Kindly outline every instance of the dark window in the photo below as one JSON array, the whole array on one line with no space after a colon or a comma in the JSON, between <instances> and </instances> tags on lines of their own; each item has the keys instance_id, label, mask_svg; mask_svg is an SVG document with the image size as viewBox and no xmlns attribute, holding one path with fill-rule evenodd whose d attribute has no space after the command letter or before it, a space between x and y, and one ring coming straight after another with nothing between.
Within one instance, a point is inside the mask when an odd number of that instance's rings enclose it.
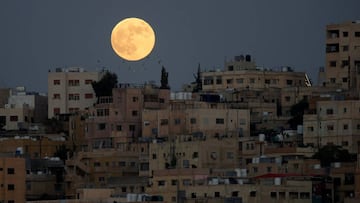
<instances>
[{"instance_id":1,"label":"dark window","mask_svg":"<svg viewBox=\"0 0 360 203\"><path fill-rule=\"evenodd\" d=\"M293 80L286 80L286 84L288 85L292 85L293 84Z\"/></svg>"},{"instance_id":2,"label":"dark window","mask_svg":"<svg viewBox=\"0 0 360 203\"><path fill-rule=\"evenodd\" d=\"M158 186L165 186L165 181L164 180L160 180L159 182L158 180Z\"/></svg>"},{"instance_id":3,"label":"dark window","mask_svg":"<svg viewBox=\"0 0 360 203\"><path fill-rule=\"evenodd\" d=\"M161 119L160 121L160 125L168 125L168 119Z\"/></svg>"},{"instance_id":4,"label":"dark window","mask_svg":"<svg viewBox=\"0 0 360 203\"><path fill-rule=\"evenodd\" d=\"M196 118L191 118L190 121L191 124L196 124Z\"/></svg>"},{"instance_id":5,"label":"dark window","mask_svg":"<svg viewBox=\"0 0 360 203\"><path fill-rule=\"evenodd\" d=\"M343 37L348 37L348 32L343 31L345 32L343 32Z\"/></svg>"},{"instance_id":6,"label":"dark window","mask_svg":"<svg viewBox=\"0 0 360 203\"><path fill-rule=\"evenodd\" d=\"M256 197L256 191L251 191L250 193L250 197Z\"/></svg>"},{"instance_id":7,"label":"dark window","mask_svg":"<svg viewBox=\"0 0 360 203\"><path fill-rule=\"evenodd\" d=\"M135 102L139 101L138 100L138 97L132 97L132 101Z\"/></svg>"},{"instance_id":8,"label":"dark window","mask_svg":"<svg viewBox=\"0 0 360 203\"><path fill-rule=\"evenodd\" d=\"M18 116L10 116L10 121L18 121Z\"/></svg>"},{"instance_id":9,"label":"dark window","mask_svg":"<svg viewBox=\"0 0 360 203\"><path fill-rule=\"evenodd\" d=\"M129 131L135 131L135 125L129 125Z\"/></svg>"},{"instance_id":10,"label":"dark window","mask_svg":"<svg viewBox=\"0 0 360 203\"><path fill-rule=\"evenodd\" d=\"M15 174L15 169L13 168L8 168L7 170L7 174Z\"/></svg>"},{"instance_id":11,"label":"dark window","mask_svg":"<svg viewBox=\"0 0 360 203\"><path fill-rule=\"evenodd\" d=\"M347 130L348 128L348 124L344 124L343 127L344 130Z\"/></svg>"},{"instance_id":12,"label":"dark window","mask_svg":"<svg viewBox=\"0 0 360 203\"><path fill-rule=\"evenodd\" d=\"M133 112L132 110L132 116L138 116L138 111L134 110Z\"/></svg>"},{"instance_id":13,"label":"dark window","mask_svg":"<svg viewBox=\"0 0 360 203\"><path fill-rule=\"evenodd\" d=\"M122 131L122 126L121 125L117 125L116 128L117 131Z\"/></svg>"},{"instance_id":14,"label":"dark window","mask_svg":"<svg viewBox=\"0 0 360 203\"><path fill-rule=\"evenodd\" d=\"M171 181L171 185L177 185L178 181L174 179L172 180Z\"/></svg>"},{"instance_id":15,"label":"dark window","mask_svg":"<svg viewBox=\"0 0 360 203\"><path fill-rule=\"evenodd\" d=\"M332 115L333 113L333 109L327 109L326 113L327 111L327 115Z\"/></svg>"},{"instance_id":16,"label":"dark window","mask_svg":"<svg viewBox=\"0 0 360 203\"><path fill-rule=\"evenodd\" d=\"M360 37L360 32L355 32L355 37Z\"/></svg>"},{"instance_id":17,"label":"dark window","mask_svg":"<svg viewBox=\"0 0 360 203\"><path fill-rule=\"evenodd\" d=\"M85 84L92 84L92 80L91 79L87 79L86 81L85 79Z\"/></svg>"},{"instance_id":18,"label":"dark window","mask_svg":"<svg viewBox=\"0 0 360 203\"><path fill-rule=\"evenodd\" d=\"M106 124L104 123L99 123L98 126L98 130L105 130L106 126Z\"/></svg>"},{"instance_id":19,"label":"dark window","mask_svg":"<svg viewBox=\"0 0 360 203\"><path fill-rule=\"evenodd\" d=\"M277 193L275 192L270 192L270 197L273 198L277 198Z\"/></svg>"},{"instance_id":20,"label":"dark window","mask_svg":"<svg viewBox=\"0 0 360 203\"><path fill-rule=\"evenodd\" d=\"M15 190L15 185L13 184L8 184L8 190L11 191Z\"/></svg>"},{"instance_id":21,"label":"dark window","mask_svg":"<svg viewBox=\"0 0 360 203\"><path fill-rule=\"evenodd\" d=\"M85 99L92 99L93 98L93 94L91 93L86 93L85 95Z\"/></svg>"},{"instance_id":22,"label":"dark window","mask_svg":"<svg viewBox=\"0 0 360 203\"><path fill-rule=\"evenodd\" d=\"M218 76L216 79L216 84L222 84L222 80L221 76Z\"/></svg>"},{"instance_id":23,"label":"dark window","mask_svg":"<svg viewBox=\"0 0 360 203\"><path fill-rule=\"evenodd\" d=\"M330 67L336 67L336 61L330 61L329 64Z\"/></svg>"},{"instance_id":24,"label":"dark window","mask_svg":"<svg viewBox=\"0 0 360 203\"><path fill-rule=\"evenodd\" d=\"M216 124L224 124L224 119L222 118L216 118Z\"/></svg>"},{"instance_id":25,"label":"dark window","mask_svg":"<svg viewBox=\"0 0 360 203\"><path fill-rule=\"evenodd\" d=\"M126 166L126 162L124 161L120 161L119 164L119 166L123 166L122 167Z\"/></svg>"},{"instance_id":26,"label":"dark window","mask_svg":"<svg viewBox=\"0 0 360 203\"><path fill-rule=\"evenodd\" d=\"M152 154L152 159L156 159L157 158L156 154Z\"/></svg>"},{"instance_id":27,"label":"dark window","mask_svg":"<svg viewBox=\"0 0 360 203\"><path fill-rule=\"evenodd\" d=\"M174 124L177 125L181 123L181 120L177 118L175 119L174 120Z\"/></svg>"},{"instance_id":28,"label":"dark window","mask_svg":"<svg viewBox=\"0 0 360 203\"><path fill-rule=\"evenodd\" d=\"M347 77L343 77L342 79L343 83L347 83L348 82L348 78Z\"/></svg>"},{"instance_id":29,"label":"dark window","mask_svg":"<svg viewBox=\"0 0 360 203\"><path fill-rule=\"evenodd\" d=\"M54 80L53 83L55 85L60 85L60 80Z\"/></svg>"},{"instance_id":30,"label":"dark window","mask_svg":"<svg viewBox=\"0 0 360 203\"><path fill-rule=\"evenodd\" d=\"M214 195L216 197L220 197L220 192L215 192Z\"/></svg>"}]
</instances>

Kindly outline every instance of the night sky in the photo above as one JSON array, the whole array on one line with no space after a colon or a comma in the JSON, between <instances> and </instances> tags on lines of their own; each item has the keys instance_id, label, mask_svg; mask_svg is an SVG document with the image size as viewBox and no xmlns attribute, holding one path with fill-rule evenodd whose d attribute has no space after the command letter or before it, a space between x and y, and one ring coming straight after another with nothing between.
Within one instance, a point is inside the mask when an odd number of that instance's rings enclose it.
<instances>
[{"instance_id":1,"label":"night sky","mask_svg":"<svg viewBox=\"0 0 360 203\"><path fill-rule=\"evenodd\" d=\"M161 66L165 67L169 73L169 80L172 90L179 91L182 84L193 81L199 62L203 70L222 69L225 59L230 60L236 55L251 54L257 65L275 69L281 66L290 66L297 71L305 71L313 81L317 81L317 71L320 66L324 66L325 58L325 29L327 24L349 21L360 20L360 0L303 0L299 1L279 0L182 0L176 1L162 0L47 0L0 0L0 56L1 62L0 87L26 86L29 91L47 92L47 79L48 69L53 70L58 67L66 67L81 66L88 70L100 70L104 67L118 75L119 82L132 83L143 83L150 80L160 83ZM153 28L156 34L156 43L154 49L147 59L137 62L127 62L118 57L111 48L110 37L112 29L118 22L127 17L138 17L147 21Z\"/></svg>"}]
</instances>

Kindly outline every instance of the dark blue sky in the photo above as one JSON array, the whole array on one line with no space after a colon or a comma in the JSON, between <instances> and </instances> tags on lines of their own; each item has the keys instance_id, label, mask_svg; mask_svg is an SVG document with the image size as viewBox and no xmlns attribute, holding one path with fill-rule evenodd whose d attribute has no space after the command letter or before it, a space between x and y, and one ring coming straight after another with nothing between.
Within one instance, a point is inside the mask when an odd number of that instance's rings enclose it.
<instances>
[{"instance_id":1,"label":"dark blue sky","mask_svg":"<svg viewBox=\"0 0 360 203\"><path fill-rule=\"evenodd\" d=\"M325 28L327 24L356 20L360 20L360 0L303 0L299 1L279 0L229 0L225 1L213 0L183 0L179 1L157 0L57 0L0 0L0 55L1 63L0 86L5 87L26 86L28 90L47 92L47 75L49 69L53 70L57 67L80 66L90 70L98 70L104 67L118 74L119 82L138 83L153 80L159 84L162 64L168 70L170 84L173 90L179 90L182 84L192 81L199 62L203 69L223 68L224 58L231 59L234 55L251 54L259 66L271 67L290 66L297 71L306 71L312 79L316 80L318 67L324 65L325 57ZM113 26L125 17L140 17L153 26L156 36L155 48L148 58L138 62L125 62L114 53L110 44L110 36Z\"/></svg>"}]
</instances>

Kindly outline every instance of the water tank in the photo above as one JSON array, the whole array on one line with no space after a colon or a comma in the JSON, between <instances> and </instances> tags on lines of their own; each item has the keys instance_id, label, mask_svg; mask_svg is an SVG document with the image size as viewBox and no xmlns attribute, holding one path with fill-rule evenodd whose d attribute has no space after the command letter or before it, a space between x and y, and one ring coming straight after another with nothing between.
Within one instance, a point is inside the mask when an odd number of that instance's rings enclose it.
<instances>
[{"instance_id":1,"label":"water tank","mask_svg":"<svg viewBox=\"0 0 360 203\"><path fill-rule=\"evenodd\" d=\"M247 177L247 169L241 169L241 177Z\"/></svg>"},{"instance_id":2,"label":"water tank","mask_svg":"<svg viewBox=\"0 0 360 203\"><path fill-rule=\"evenodd\" d=\"M239 168L235 168L234 171L236 172L236 176L239 177L241 177L241 169Z\"/></svg>"},{"instance_id":3,"label":"water tank","mask_svg":"<svg viewBox=\"0 0 360 203\"><path fill-rule=\"evenodd\" d=\"M321 167L321 165L319 164L315 164L314 167L314 169L320 169Z\"/></svg>"},{"instance_id":4,"label":"water tank","mask_svg":"<svg viewBox=\"0 0 360 203\"><path fill-rule=\"evenodd\" d=\"M275 179L274 177L274 185L281 185L281 178L280 177L276 177Z\"/></svg>"},{"instance_id":5,"label":"water tank","mask_svg":"<svg viewBox=\"0 0 360 203\"><path fill-rule=\"evenodd\" d=\"M259 134L259 140L260 142L264 142L265 140L265 134Z\"/></svg>"},{"instance_id":6,"label":"water tank","mask_svg":"<svg viewBox=\"0 0 360 203\"><path fill-rule=\"evenodd\" d=\"M175 100L176 98L176 93L172 92L170 94L170 98L171 100Z\"/></svg>"}]
</instances>

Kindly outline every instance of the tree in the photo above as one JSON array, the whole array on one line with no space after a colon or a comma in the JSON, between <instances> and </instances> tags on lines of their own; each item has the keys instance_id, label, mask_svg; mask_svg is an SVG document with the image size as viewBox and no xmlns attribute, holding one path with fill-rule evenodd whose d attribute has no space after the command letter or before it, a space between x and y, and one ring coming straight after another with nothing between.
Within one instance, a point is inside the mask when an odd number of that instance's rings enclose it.
<instances>
[{"instance_id":1,"label":"tree","mask_svg":"<svg viewBox=\"0 0 360 203\"><path fill-rule=\"evenodd\" d=\"M195 85L193 92L200 92L202 90L202 86L201 75L200 63L199 62L197 73L197 75L194 74L195 79L195 83L196 87Z\"/></svg>"},{"instance_id":2,"label":"tree","mask_svg":"<svg viewBox=\"0 0 360 203\"><path fill-rule=\"evenodd\" d=\"M170 89L168 82L168 71L167 73L164 67L165 66L162 66L161 75L161 84L160 88L163 89Z\"/></svg>"},{"instance_id":3,"label":"tree","mask_svg":"<svg viewBox=\"0 0 360 203\"><path fill-rule=\"evenodd\" d=\"M328 167L334 162L349 162L354 161L354 157L345 149L343 149L339 146L331 145L327 145L319 149L319 151L314 154L312 158L317 159L319 159L321 162L321 166L324 167Z\"/></svg>"},{"instance_id":4,"label":"tree","mask_svg":"<svg viewBox=\"0 0 360 203\"><path fill-rule=\"evenodd\" d=\"M298 125L302 125L303 123L303 117L305 110L307 110L309 108L309 104L307 100L305 99L302 100L296 104L293 105L290 110L290 115L291 113L292 118L288 120L288 124L290 124L290 128L295 129L296 129Z\"/></svg>"},{"instance_id":5,"label":"tree","mask_svg":"<svg viewBox=\"0 0 360 203\"><path fill-rule=\"evenodd\" d=\"M95 92L96 96L96 97L107 96L112 96L112 89L116 87L117 87L118 80L117 79L117 75L108 71L107 71L99 81L96 81L92 83L92 86Z\"/></svg>"}]
</instances>

